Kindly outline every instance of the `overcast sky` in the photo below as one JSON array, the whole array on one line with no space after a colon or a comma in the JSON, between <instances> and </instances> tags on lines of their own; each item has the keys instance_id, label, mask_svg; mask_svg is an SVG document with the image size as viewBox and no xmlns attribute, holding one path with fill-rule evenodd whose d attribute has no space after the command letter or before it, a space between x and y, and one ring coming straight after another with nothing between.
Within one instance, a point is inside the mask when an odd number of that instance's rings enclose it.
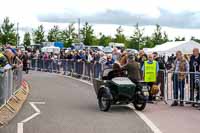
<instances>
[{"instance_id":1,"label":"overcast sky","mask_svg":"<svg viewBox=\"0 0 200 133\"><path fill-rule=\"evenodd\" d=\"M2 18L6 16L9 16L15 20L20 22L24 24L39 22L70 22L75 20L80 17L84 21L88 21L94 23L102 23L126 25L135 24L135 22L139 22L143 25L152 25L156 23L160 23L161 25L166 26L185 28L200 28L200 2L197 0L1 0L0 9L0 17Z\"/></svg>"},{"instance_id":2,"label":"overcast sky","mask_svg":"<svg viewBox=\"0 0 200 133\"><path fill-rule=\"evenodd\" d=\"M25 29L28 27L34 26L41 22L54 23L66 23L73 22L77 21L77 18L81 18L82 22L87 21L93 24L106 24L129 25L134 25L138 22L143 26L159 24L163 26L182 29L200 29L200 2L197 0L0 0L0 22L5 16L9 16L15 23L19 22L21 27Z\"/></svg>"}]
</instances>

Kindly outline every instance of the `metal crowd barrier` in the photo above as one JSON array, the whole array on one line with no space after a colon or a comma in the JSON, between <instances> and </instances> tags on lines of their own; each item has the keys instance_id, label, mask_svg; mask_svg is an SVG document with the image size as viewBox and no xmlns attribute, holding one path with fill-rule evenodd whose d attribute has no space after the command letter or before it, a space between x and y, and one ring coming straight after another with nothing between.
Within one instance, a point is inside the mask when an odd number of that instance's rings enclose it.
<instances>
[{"instance_id":1,"label":"metal crowd barrier","mask_svg":"<svg viewBox=\"0 0 200 133\"><path fill-rule=\"evenodd\" d=\"M0 107L1 107L6 104L9 100L20 88L22 81L22 68L18 68L14 70L12 70L10 69L5 71L5 72L0 74Z\"/></svg>"},{"instance_id":2,"label":"metal crowd barrier","mask_svg":"<svg viewBox=\"0 0 200 133\"><path fill-rule=\"evenodd\" d=\"M173 72L169 71L171 72L167 72L167 77L166 75L167 83L166 90L167 94L166 96L167 100L188 102L193 103L200 103L200 73L198 72L182 72L176 73L178 72Z\"/></svg>"},{"instance_id":3,"label":"metal crowd barrier","mask_svg":"<svg viewBox=\"0 0 200 133\"><path fill-rule=\"evenodd\" d=\"M36 59L31 59L31 68L29 69L41 71L56 72L56 73L63 72L63 74L69 75L70 76L74 76L80 78L84 78L92 81L93 78L98 79L101 77L102 71L106 66L103 65L99 63L93 63L85 61L76 61L72 59L70 60L66 59L58 60L54 60L48 59L50 60ZM160 89L160 95L166 99L166 93L166 72L165 70L161 70L158 74L158 82ZM50 62L44 67L43 67L45 63L46 62ZM58 67L55 67L56 65ZM53 65L51 64L53 63ZM51 66L55 66L53 67Z\"/></svg>"},{"instance_id":4,"label":"metal crowd barrier","mask_svg":"<svg viewBox=\"0 0 200 133\"><path fill-rule=\"evenodd\" d=\"M54 72L58 73L63 72L64 74L74 76L86 78L90 79L95 78L100 78L100 76L102 72L102 64L98 63L94 63L96 64L90 62L78 60L79 61L75 60L71 59L72 60L63 59L59 60L55 59L50 59L46 60L42 59L31 59L30 68L32 70L44 71L49 72Z\"/></svg>"}]
</instances>

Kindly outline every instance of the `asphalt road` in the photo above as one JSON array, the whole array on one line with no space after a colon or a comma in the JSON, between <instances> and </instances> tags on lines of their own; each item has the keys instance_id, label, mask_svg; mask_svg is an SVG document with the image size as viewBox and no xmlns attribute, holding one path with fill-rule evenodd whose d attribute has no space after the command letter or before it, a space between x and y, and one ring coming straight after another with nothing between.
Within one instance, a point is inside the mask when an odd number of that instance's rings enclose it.
<instances>
[{"instance_id":1,"label":"asphalt road","mask_svg":"<svg viewBox=\"0 0 200 133\"><path fill-rule=\"evenodd\" d=\"M99 111L97 104L96 96L92 87L91 86L75 80L47 73L33 72L25 77L28 80L32 87L27 101L22 109L16 117L5 127L0 129L0 133L17 133L17 123L18 123L30 116L34 113L34 109L30 106L29 102L45 102L45 105L37 105L41 112L41 114L35 118L24 124L24 133L152 133L151 129L141 120L133 110L125 106L117 106L113 107L109 112L103 112Z\"/></svg>"}]
</instances>

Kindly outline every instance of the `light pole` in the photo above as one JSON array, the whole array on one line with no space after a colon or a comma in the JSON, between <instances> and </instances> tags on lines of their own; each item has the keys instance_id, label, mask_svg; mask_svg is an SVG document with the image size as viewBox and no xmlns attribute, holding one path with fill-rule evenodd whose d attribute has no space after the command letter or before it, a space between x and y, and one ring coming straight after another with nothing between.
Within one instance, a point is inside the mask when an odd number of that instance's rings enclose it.
<instances>
[{"instance_id":1,"label":"light pole","mask_svg":"<svg viewBox=\"0 0 200 133\"><path fill-rule=\"evenodd\" d=\"M80 33L80 18L78 18L78 36L79 44L81 42Z\"/></svg>"},{"instance_id":2,"label":"light pole","mask_svg":"<svg viewBox=\"0 0 200 133\"><path fill-rule=\"evenodd\" d=\"M16 44L18 48L19 44L19 23L17 21L17 33L16 38L17 36L16 40Z\"/></svg>"}]
</instances>

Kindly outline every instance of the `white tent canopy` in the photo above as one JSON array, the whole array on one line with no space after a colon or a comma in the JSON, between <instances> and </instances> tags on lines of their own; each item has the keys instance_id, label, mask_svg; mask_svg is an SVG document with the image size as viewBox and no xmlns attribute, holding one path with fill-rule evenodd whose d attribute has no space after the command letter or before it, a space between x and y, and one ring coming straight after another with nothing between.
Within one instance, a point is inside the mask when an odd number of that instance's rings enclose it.
<instances>
[{"instance_id":1,"label":"white tent canopy","mask_svg":"<svg viewBox=\"0 0 200 133\"><path fill-rule=\"evenodd\" d=\"M59 53L60 52L60 48L58 47L52 46L48 46L50 47L44 47L40 50L43 52L45 52L52 53L50 52L55 53Z\"/></svg>"},{"instance_id":2,"label":"white tent canopy","mask_svg":"<svg viewBox=\"0 0 200 133\"><path fill-rule=\"evenodd\" d=\"M148 53L154 52L158 52L160 54L168 54L168 55L173 53L177 53L175 52L179 50L181 51L185 54L191 54L194 48L199 48L200 50L200 44L194 41L190 40L191 41L183 41L167 42L163 44L159 45L156 46L156 47L149 49L148 48Z\"/></svg>"}]
</instances>

